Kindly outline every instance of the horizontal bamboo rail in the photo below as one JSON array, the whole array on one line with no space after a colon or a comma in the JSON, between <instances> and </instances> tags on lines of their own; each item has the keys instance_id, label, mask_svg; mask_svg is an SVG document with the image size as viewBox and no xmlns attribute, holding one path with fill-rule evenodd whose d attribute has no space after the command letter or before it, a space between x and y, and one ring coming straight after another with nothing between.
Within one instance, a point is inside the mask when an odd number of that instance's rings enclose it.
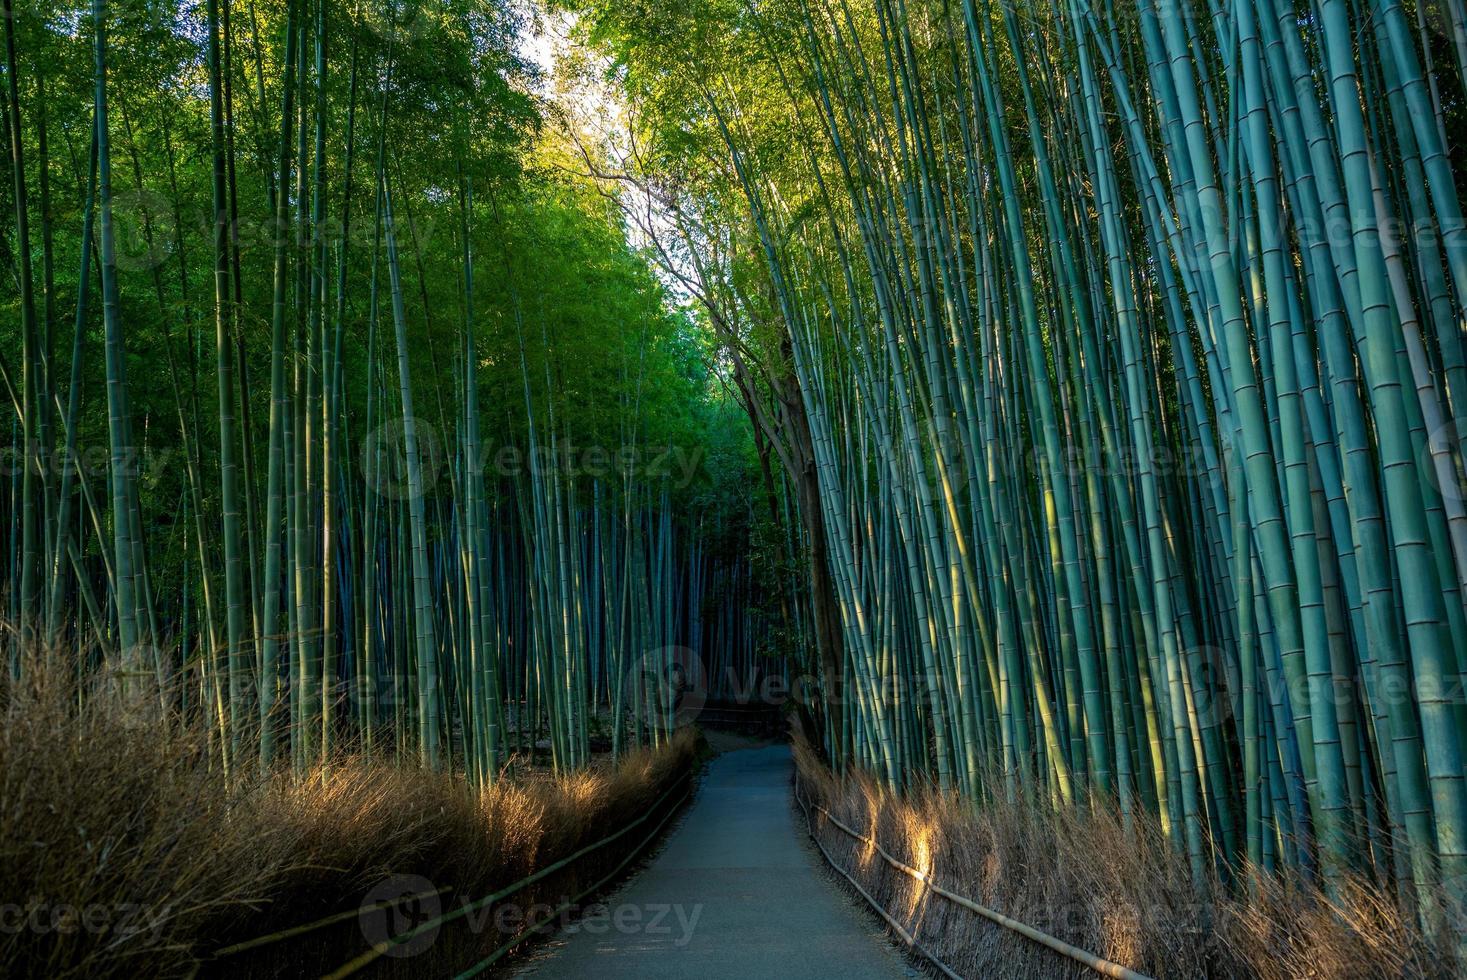
<instances>
[{"instance_id":1,"label":"horizontal bamboo rail","mask_svg":"<svg viewBox=\"0 0 1467 980\"><path fill-rule=\"evenodd\" d=\"M833 869L844 877L847 881L887 923L908 946L916 951L941 973L953 980L964 980L961 976L949 967L927 948L862 887L854 877L838 864L814 831L809 809L796 783L796 798L804 813L811 839Z\"/></svg>"},{"instance_id":2,"label":"horizontal bamboo rail","mask_svg":"<svg viewBox=\"0 0 1467 980\"><path fill-rule=\"evenodd\" d=\"M468 980L486 969L508 952L546 924L568 909L573 907L588 895L598 890L614 878L659 835L681 805L691 794L691 787L686 787L682 797L668 809L659 823L638 846L630 850L614 868L599 880L555 909L539 922L526 928L521 934L503 945L473 967L457 975L453 980Z\"/></svg>"},{"instance_id":3,"label":"horizontal bamboo rail","mask_svg":"<svg viewBox=\"0 0 1467 980\"><path fill-rule=\"evenodd\" d=\"M853 838L871 846L889 865L923 884L934 893L997 924L1020 934L1090 968L1103 975L1121 980L1152 980L1148 976L1093 954L933 883L930 875L908 865L891 855L874 838L868 837L843 823L829 811L817 803L805 804L797 773L795 784L796 798L804 811L811 836L828 862L854 885L854 879L833 860L815 834L809 811L812 807L838 828ZM902 938L948 976L961 980L957 974L916 943L915 937L894 922L889 914L863 889L856 885L858 891L891 924L895 926Z\"/></svg>"},{"instance_id":4,"label":"horizontal bamboo rail","mask_svg":"<svg viewBox=\"0 0 1467 980\"><path fill-rule=\"evenodd\" d=\"M384 942L374 943L371 948L325 976L322 980L339 980L356 973L376 960L393 948L429 931L504 899L564 868L579 859L619 839L646 821L681 787L683 795L649 836L622 861L612 873L576 898L570 904L599 887L621 870L665 825L672 812L691 794L691 788L683 785L691 780L694 770L689 770L672 785L644 813L615 832L483 898L463 905ZM462 976L471 976L523 941L534 929L527 930ZM552 918L564 908L552 914Z\"/></svg>"},{"instance_id":5,"label":"horizontal bamboo rail","mask_svg":"<svg viewBox=\"0 0 1467 980\"><path fill-rule=\"evenodd\" d=\"M288 940L358 916L364 912L387 909L409 901L444 895L453 891L452 885L441 888L384 900L365 907L342 911L307 923L291 927L218 949L210 955L210 959L221 959ZM582 849L562 860L496 893L490 899L513 893L572 862L587 853L615 840L646 820L688 777L691 773L682 777L664 792L646 813L615 833ZM690 789L668 813L674 812L689 793ZM665 818L653 833L654 837L666 823ZM630 853L635 854L645 846L645 842ZM630 858L618 865L618 871L629 862ZM411 937L400 937L403 942Z\"/></svg>"},{"instance_id":6,"label":"horizontal bamboo rail","mask_svg":"<svg viewBox=\"0 0 1467 980\"><path fill-rule=\"evenodd\" d=\"M220 959L253 949L264 947L356 917L367 911L385 910L407 902L443 895L454 890L450 885L445 887L380 901L368 906L347 910L304 924L292 927L219 949L212 954L212 959Z\"/></svg>"}]
</instances>

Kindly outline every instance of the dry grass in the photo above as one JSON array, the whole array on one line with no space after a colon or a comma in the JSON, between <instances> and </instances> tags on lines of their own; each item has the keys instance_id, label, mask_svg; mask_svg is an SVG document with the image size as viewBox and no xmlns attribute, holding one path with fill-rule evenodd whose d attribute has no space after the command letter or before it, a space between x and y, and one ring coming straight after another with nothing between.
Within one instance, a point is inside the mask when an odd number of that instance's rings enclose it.
<instances>
[{"instance_id":1,"label":"dry grass","mask_svg":"<svg viewBox=\"0 0 1467 980\"><path fill-rule=\"evenodd\" d=\"M1030 804L973 806L955 795L929 791L899 797L859 773L837 779L807 745L797 741L795 751L804 793L908 865L930 872L937 884L1103 957L1155 977L1364 978L1454 976L1449 952L1434 947L1412 927L1389 896L1365 881L1350 881L1340 902L1330 903L1316 890L1284 877L1258 880L1254 900L1244 900L1215 882L1192 886L1184 858L1165 842L1156 826L1145 822L1127 832L1117 812L1058 811ZM874 850L817 817L816 832L837 861L927 948L962 976L1094 977L1094 972L936 895L887 864Z\"/></svg>"},{"instance_id":2,"label":"dry grass","mask_svg":"<svg viewBox=\"0 0 1467 980\"><path fill-rule=\"evenodd\" d=\"M627 754L620 763L568 776L501 782L486 792L474 793L461 778L345 757L301 782L283 775L232 784L210 762L206 739L195 729L167 724L156 710L122 710L120 698L99 688L80 700L66 672L31 670L22 685L0 682L0 975L58 977L179 977L195 975L307 976L338 966L367 947L357 919L252 953L211 961L213 950L354 908L383 881L406 874L447 889L442 908L493 892L640 816L694 764L698 748L687 732L662 751ZM371 975L441 975L451 966L462 968L505 940L500 931L446 928L431 948L412 959L386 958ZM517 896L523 902L556 901L598 879L642 835L635 833Z\"/></svg>"}]
</instances>

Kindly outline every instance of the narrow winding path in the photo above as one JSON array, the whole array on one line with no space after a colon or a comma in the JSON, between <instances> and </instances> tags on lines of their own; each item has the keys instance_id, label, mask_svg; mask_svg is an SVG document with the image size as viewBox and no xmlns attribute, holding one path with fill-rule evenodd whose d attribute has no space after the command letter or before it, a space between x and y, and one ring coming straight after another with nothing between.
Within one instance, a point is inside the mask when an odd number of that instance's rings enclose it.
<instances>
[{"instance_id":1,"label":"narrow winding path","mask_svg":"<svg viewBox=\"0 0 1467 980\"><path fill-rule=\"evenodd\" d=\"M776 977L827 977L842 980L880 980L916 976L886 939L878 923L837 889L799 827L790 797L791 753L786 745L731 752L715 759L690 811L653 863L604 903L606 915L593 916L566 930L521 969L519 977L660 980L757 980Z\"/></svg>"}]
</instances>

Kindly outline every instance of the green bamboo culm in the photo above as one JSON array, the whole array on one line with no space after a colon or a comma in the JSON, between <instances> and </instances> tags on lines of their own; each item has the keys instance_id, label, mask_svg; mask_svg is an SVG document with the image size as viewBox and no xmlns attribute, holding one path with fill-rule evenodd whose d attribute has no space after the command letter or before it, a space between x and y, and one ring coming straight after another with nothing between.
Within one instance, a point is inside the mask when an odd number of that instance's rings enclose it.
<instances>
[{"instance_id":1,"label":"green bamboo culm","mask_svg":"<svg viewBox=\"0 0 1467 980\"><path fill-rule=\"evenodd\" d=\"M138 20L96 3L34 19L7 6L0 122L8 164L6 254L16 274L0 290L0 367L14 467L0 492L0 614L8 673L62 669L85 699L104 677L160 725L195 724L208 735L209 762L232 780L322 774L342 752L452 772L480 787L519 767L576 768L671 735L674 662L703 684L726 664L753 675L786 670L785 654L765 656L767 620L737 596L708 598L708 581L749 582L759 561L750 542L780 523L779 507L758 529L747 501L743 415L706 359L699 320L663 285L594 181L536 161L567 154L574 142L530 95L535 74L515 48L520 13L507 2L467 9L297 0L270 8L221 0ZM716 467L699 465L713 434L721 444ZM72 84L78 65L91 65L90 84Z\"/></svg>"},{"instance_id":2,"label":"green bamboo culm","mask_svg":"<svg viewBox=\"0 0 1467 980\"><path fill-rule=\"evenodd\" d=\"M1154 817L1199 877L1292 869L1337 895L1352 874L1382 882L1426 929L1444 938L1463 908L1464 580L1463 336L1467 280L1454 132L1467 79L1438 53L1430 22L1402 3L1146 0L1122 6L807 0L654 13L588 0L575 4L587 39L622 65L639 152L623 178L657 190L673 215L663 248L693 258L698 293L729 355L760 366L742 395L764 436L815 483L798 515L835 587L822 603L842 634L841 691L823 673L825 749L900 786L927 778L976 798L1031 796L1063 806L1110 805ZM791 400L810 439L803 461Z\"/></svg>"},{"instance_id":3,"label":"green bamboo culm","mask_svg":"<svg viewBox=\"0 0 1467 980\"><path fill-rule=\"evenodd\" d=\"M344 750L415 761L485 784L521 764L571 769L667 736L689 676L725 696L795 661L817 695L795 708L830 756L898 786L1075 809L1116 805L1127 828L1157 824L1193 875L1251 888L1257 871L1296 875L1339 897L1360 877L1387 888L1424 931L1451 943L1467 898L1467 248L1459 182L1467 60L1458 0L1445 13L1402 0L1137 0L1128 4L808 0L651 5L568 0L581 41L609 61L630 130L623 146L587 147L573 105L547 112L512 41L522 26L512 5L200 5L165 25L114 16L96 0L59 18L7 15L3 119L13 220L0 349L14 459L0 531L8 670L20 676L34 647L79 651L77 673L114 675L138 704L201 723L222 769L313 772Z\"/></svg>"}]
</instances>

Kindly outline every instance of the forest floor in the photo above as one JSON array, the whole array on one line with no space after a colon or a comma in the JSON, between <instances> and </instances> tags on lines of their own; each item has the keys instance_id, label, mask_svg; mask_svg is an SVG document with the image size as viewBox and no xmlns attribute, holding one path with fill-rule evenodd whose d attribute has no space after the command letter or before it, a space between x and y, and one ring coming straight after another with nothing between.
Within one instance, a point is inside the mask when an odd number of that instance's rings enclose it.
<instances>
[{"instance_id":1,"label":"forest floor","mask_svg":"<svg viewBox=\"0 0 1467 980\"><path fill-rule=\"evenodd\" d=\"M540 978L698 978L740 980L750 977L799 976L867 980L918 976L886 938L881 924L835 887L807 842L790 802L791 749L733 735L710 733L709 742L725 752L710 764L695 802L656 860L643 872L536 953L515 976Z\"/></svg>"}]
</instances>

